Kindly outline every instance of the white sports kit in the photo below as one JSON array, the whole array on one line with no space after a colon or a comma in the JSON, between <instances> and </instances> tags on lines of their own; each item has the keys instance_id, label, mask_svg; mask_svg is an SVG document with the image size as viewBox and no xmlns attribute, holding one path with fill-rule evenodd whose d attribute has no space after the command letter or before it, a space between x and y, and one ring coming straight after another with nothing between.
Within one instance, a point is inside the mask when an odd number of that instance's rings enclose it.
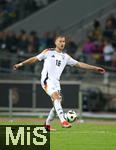
<instances>
[{"instance_id":1,"label":"white sports kit","mask_svg":"<svg viewBox=\"0 0 116 150\"><path fill-rule=\"evenodd\" d=\"M58 52L54 49L48 49L46 50L45 50L38 55L35 57L37 57L39 61L44 60L43 71L42 69L41 78L41 84L43 88L50 97L53 93L54 92L59 91L61 90L60 85L60 81L59 83L60 77L66 65L74 66L75 65L79 62L75 60L66 53L60 52Z\"/></svg>"}]
</instances>

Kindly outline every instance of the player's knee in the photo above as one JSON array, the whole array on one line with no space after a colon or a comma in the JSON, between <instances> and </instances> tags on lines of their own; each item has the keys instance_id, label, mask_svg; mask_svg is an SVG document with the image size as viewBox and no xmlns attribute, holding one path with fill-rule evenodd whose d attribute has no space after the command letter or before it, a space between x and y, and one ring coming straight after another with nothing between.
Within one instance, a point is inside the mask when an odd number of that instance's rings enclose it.
<instances>
[{"instance_id":1,"label":"player's knee","mask_svg":"<svg viewBox=\"0 0 116 150\"><path fill-rule=\"evenodd\" d=\"M61 100L61 97L58 92L54 92L51 97L53 101L57 100Z\"/></svg>"}]
</instances>

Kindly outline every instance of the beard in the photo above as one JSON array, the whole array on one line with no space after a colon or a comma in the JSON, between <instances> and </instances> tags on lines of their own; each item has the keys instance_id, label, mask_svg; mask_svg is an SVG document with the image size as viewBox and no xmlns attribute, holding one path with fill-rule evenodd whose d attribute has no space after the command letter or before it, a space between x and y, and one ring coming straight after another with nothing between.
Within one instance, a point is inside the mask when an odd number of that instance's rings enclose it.
<instances>
[{"instance_id":1,"label":"beard","mask_svg":"<svg viewBox=\"0 0 116 150\"><path fill-rule=\"evenodd\" d=\"M60 45L62 46L58 46L59 51L60 50L63 50L64 48L64 46Z\"/></svg>"}]
</instances>

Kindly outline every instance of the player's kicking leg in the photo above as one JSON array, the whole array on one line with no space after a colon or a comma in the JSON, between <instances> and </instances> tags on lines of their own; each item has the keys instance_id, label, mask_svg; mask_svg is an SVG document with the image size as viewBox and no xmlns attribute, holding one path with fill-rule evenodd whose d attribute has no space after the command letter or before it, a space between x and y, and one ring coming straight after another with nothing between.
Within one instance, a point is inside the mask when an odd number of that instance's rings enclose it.
<instances>
[{"instance_id":1,"label":"player's kicking leg","mask_svg":"<svg viewBox=\"0 0 116 150\"><path fill-rule=\"evenodd\" d=\"M64 118L64 115L63 110L61 104L61 96L59 92L53 91L53 89L51 85L52 85L49 81L49 85L48 86L46 82L45 86L43 83L42 86L42 87L45 91L51 98L53 102L54 107L57 114L61 122L62 127L67 128L71 127L71 124L67 122ZM51 109L51 110L45 123L45 128L49 130L52 130L53 132L53 130L50 125L50 120L53 120L51 119L54 115L54 110L53 112L54 109Z\"/></svg>"},{"instance_id":2,"label":"player's kicking leg","mask_svg":"<svg viewBox=\"0 0 116 150\"><path fill-rule=\"evenodd\" d=\"M53 101L54 107L61 122L62 127L67 128L71 127L71 124L69 123L65 120L63 110L61 104L61 97L59 93L60 92L54 92L51 96Z\"/></svg>"}]
</instances>

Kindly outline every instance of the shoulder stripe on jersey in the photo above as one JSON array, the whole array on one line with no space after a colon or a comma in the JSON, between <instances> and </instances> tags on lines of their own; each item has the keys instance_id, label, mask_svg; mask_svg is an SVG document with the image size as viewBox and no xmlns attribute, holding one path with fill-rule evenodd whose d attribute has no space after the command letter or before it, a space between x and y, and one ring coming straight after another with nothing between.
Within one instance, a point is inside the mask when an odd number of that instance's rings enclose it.
<instances>
[{"instance_id":1,"label":"shoulder stripe on jersey","mask_svg":"<svg viewBox=\"0 0 116 150\"><path fill-rule=\"evenodd\" d=\"M48 53L48 51L53 51L55 49L53 48L49 48L42 51L43 55L44 54Z\"/></svg>"},{"instance_id":2,"label":"shoulder stripe on jersey","mask_svg":"<svg viewBox=\"0 0 116 150\"><path fill-rule=\"evenodd\" d=\"M44 54L48 53L49 49L46 49L41 52Z\"/></svg>"}]
</instances>

